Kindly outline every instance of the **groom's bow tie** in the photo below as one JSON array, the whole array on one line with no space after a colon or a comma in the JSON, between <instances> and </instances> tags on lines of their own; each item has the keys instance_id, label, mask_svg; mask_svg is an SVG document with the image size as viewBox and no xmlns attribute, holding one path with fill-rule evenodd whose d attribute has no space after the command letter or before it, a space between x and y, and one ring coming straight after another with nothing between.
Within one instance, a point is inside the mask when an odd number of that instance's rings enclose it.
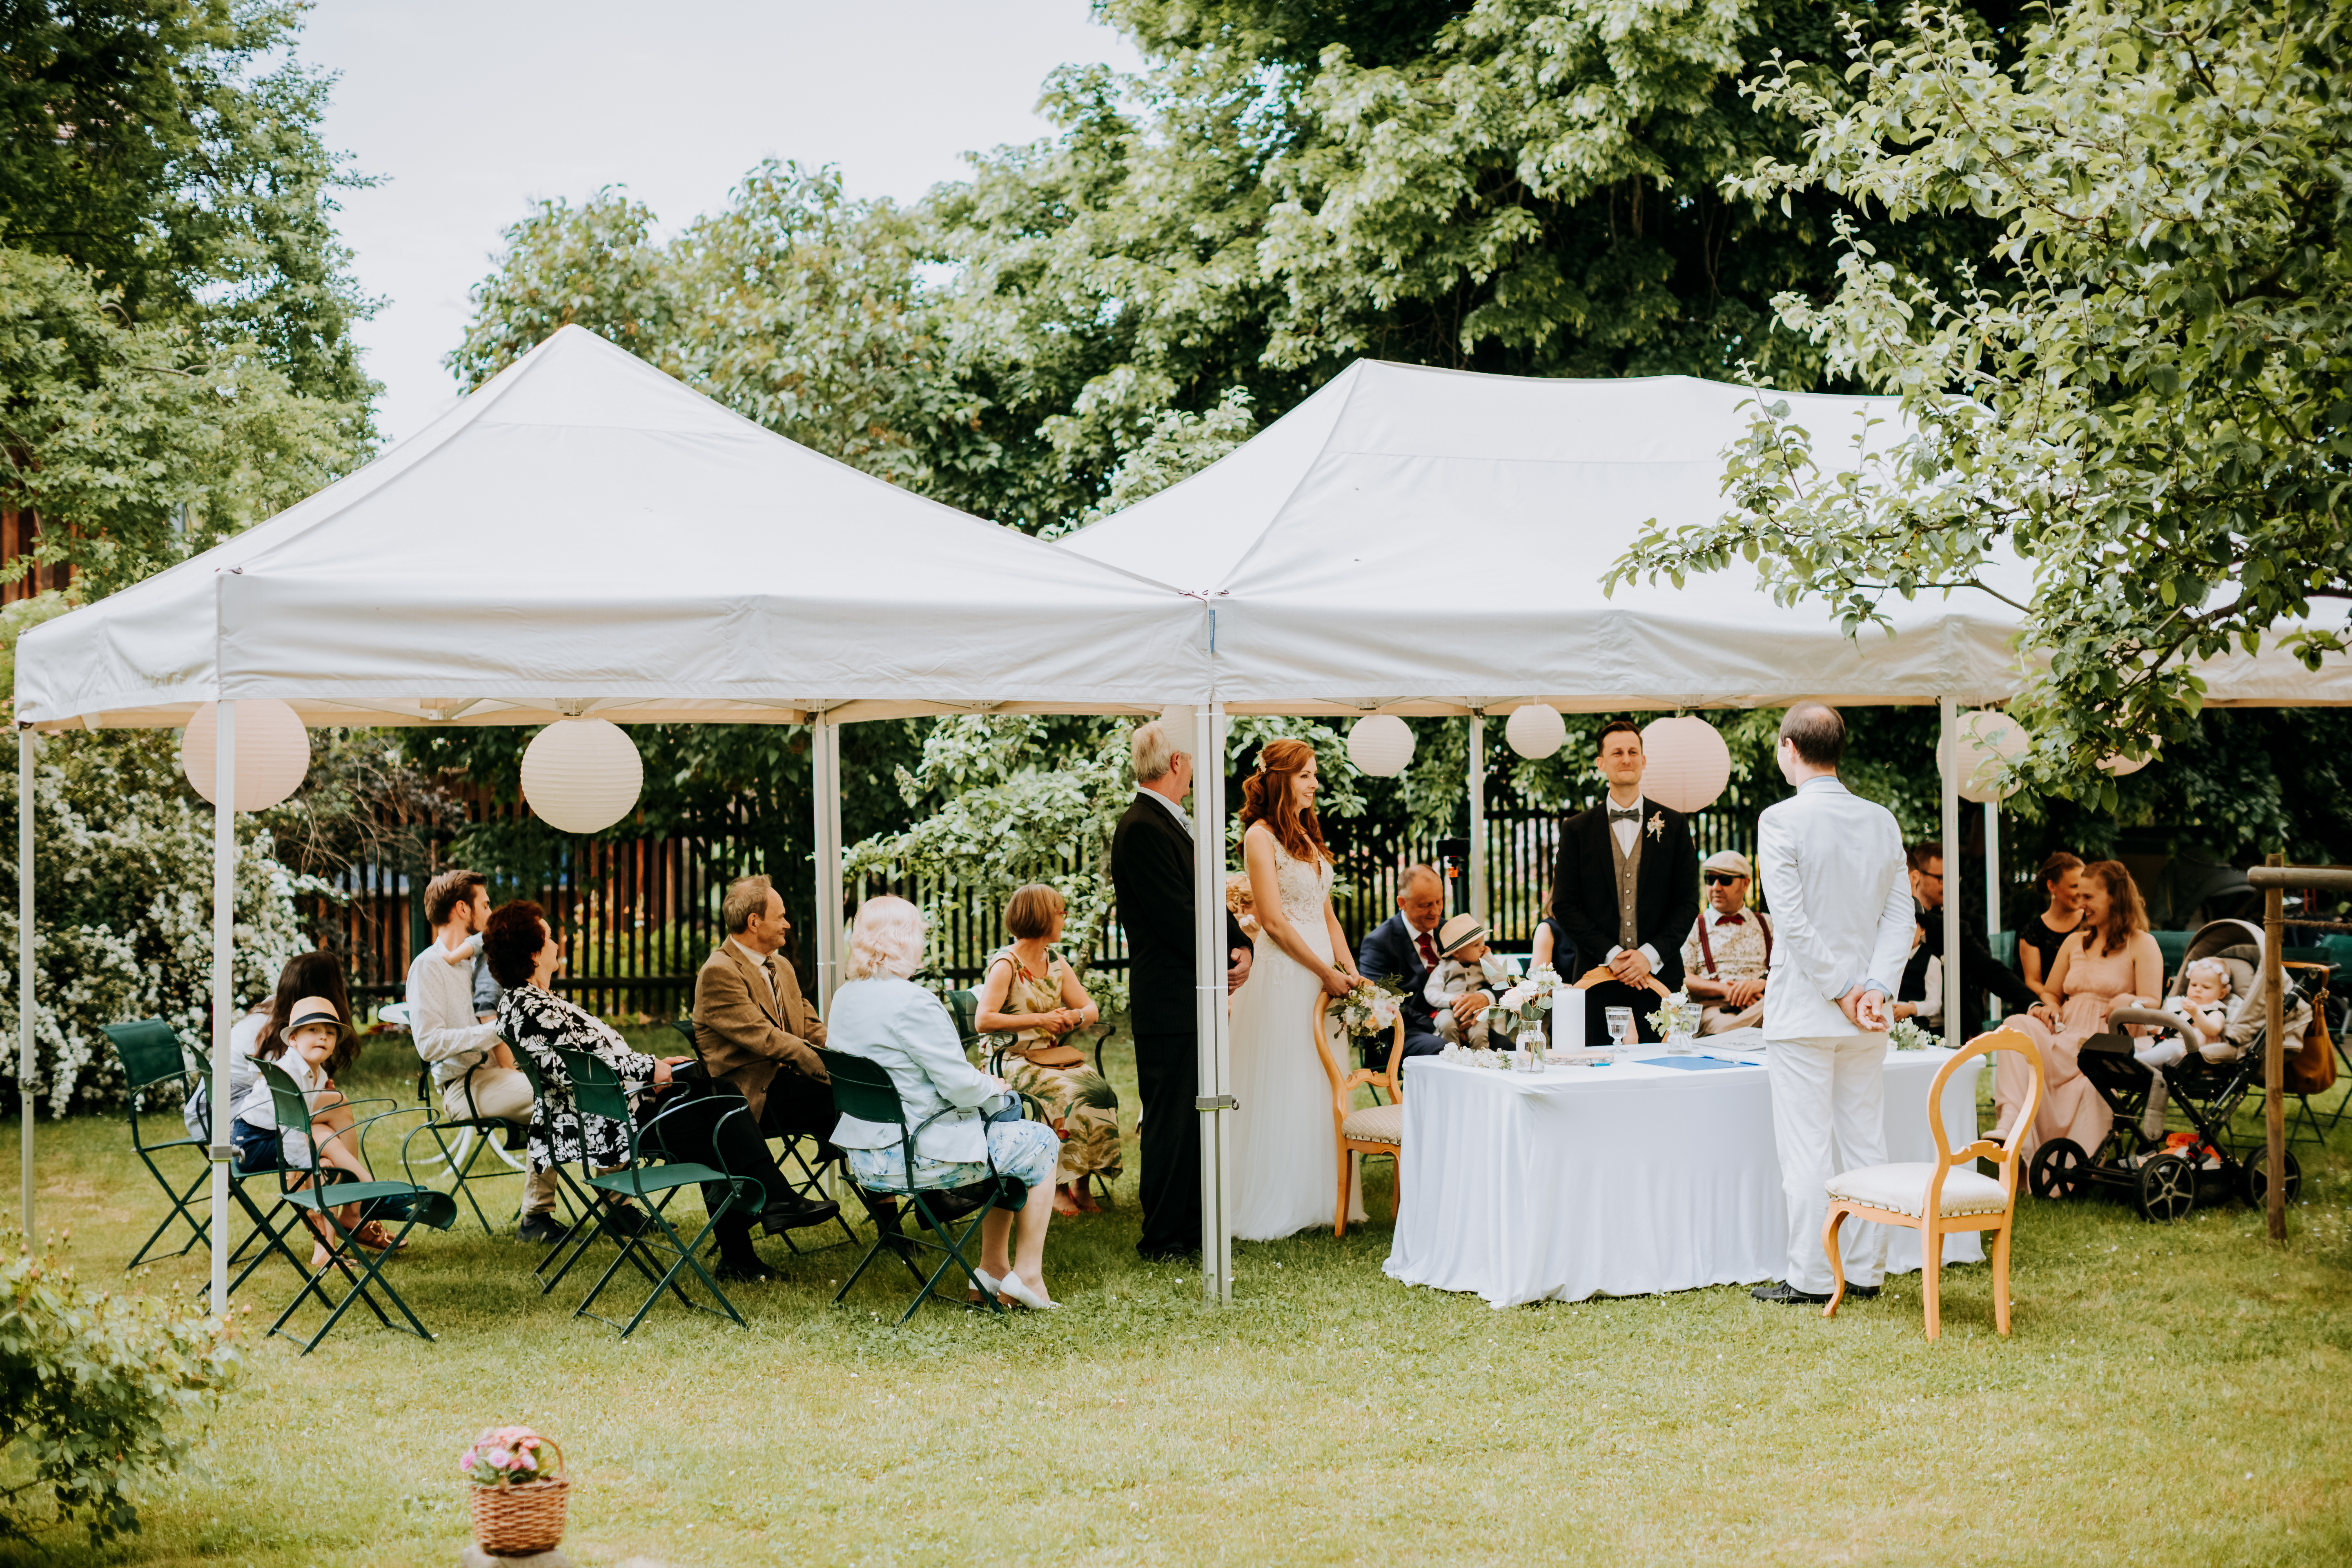
<instances>
[{"instance_id":1,"label":"groom's bow tie","mask_svg":"<svg viewBox=\"0 0 2352 1568\"><path fill-rule=\"evenodd\" d=\"M1612 823L1621 820L1638 822L1641 815L1640 805L1630 807L1619 807L1612 805L1608 807L1608 820Z\"/></svg>"}]
</instances>

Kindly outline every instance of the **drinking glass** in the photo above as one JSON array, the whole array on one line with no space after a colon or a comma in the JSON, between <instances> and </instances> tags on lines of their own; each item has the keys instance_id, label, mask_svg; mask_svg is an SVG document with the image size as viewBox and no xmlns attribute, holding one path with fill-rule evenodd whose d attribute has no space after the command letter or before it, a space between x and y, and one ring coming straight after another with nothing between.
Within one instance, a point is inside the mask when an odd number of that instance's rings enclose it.
<instances>
[{"instance_id":1,"label":"drinking glass","mask_svg":"<svg viewBox=\"0 0 2352 1568\"><path fill-rule=\"evenodd\" d=\"M1622 1046L1633 1046L1637 1039L1633 1009L1629 1006L1610 1006L1605 1009L1604 1016L1607 1037Z\"/></svg>"}]
</instances>

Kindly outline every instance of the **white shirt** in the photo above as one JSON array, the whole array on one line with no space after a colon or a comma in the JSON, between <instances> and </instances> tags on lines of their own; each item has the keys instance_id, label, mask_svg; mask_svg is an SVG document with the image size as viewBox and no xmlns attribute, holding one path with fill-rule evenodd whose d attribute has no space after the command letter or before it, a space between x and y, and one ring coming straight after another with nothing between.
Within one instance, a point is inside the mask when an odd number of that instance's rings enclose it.
<instances>
[{"instance_id":1,"label":"white shirt","mask_svg":"<svg viewBox=\"0 0 2352 1568\"><path fill-rule=\"evenodd\" d=\"M1139 786L1139 794L1156 802L1176 819L1182 827L1188 838L1192 837L1194 829L1192 816L1181 804L1171 800L1162 793L1146 787Z\"/></svg>"},{"instance_id":2,"label":"white shirt","mask_svg":"<svg viewBox=\"0 0 2352 1568\"><path fill-rule=\"evenodd\" d=\"M1631 808L1636 815L1631 819L1618 819L1610 821L1609 825L1621 852L1631 854L1643 817L1647 813L1646 800L1638 795ZM1604 797L1604 809L1610 811L1621 810L1612 797Z\"/></svg>"},{"instance_id":3,"label":"white shirt","mask_svg":"<svg viewBox=\"0 0 2352 1568\"><path fill-rule=\"evenodd\" d=\"M432 1066L436 1084L445 1086L461 1079L468 1069L484 1062L500 1037L496 1024L479 1022L475 1012L471 965L448 963L448 952L436 940L416 953L406 973L405 990L412 1036L420 1058Z\"/></svg>"},{"instance_id":4,"label":"white shirt","mask_svg":"<svg viewBox=\"0 0 2352 1568\"><path fill-rule=\"evenodd\" d=\"M1886 808L1851 794L1833 775L1805 779L1794 796L1767 808L1759 818L1759 860L1767 902L1773 913L1775 938L1766 994L1764 1029L1769 1039L1845 1038L1864 1032L1844 1016L1837 1002L1859 984L1893 993L1882 977L1899 976L1910 952L1915 921L1899 826Z\"/></svg>"},{"instance_id":5,"label":"white shirt","mask_svg":"<svg viewBox=\"0 0 2352 1568\"><path fill-rule=\"evenodd\" d=\"M777 990L772 973L768 968L766 957L755 952L730 935L727 940L759 973L767 985L772 1002L777 998Z\"/></svg>"}]
</instances>

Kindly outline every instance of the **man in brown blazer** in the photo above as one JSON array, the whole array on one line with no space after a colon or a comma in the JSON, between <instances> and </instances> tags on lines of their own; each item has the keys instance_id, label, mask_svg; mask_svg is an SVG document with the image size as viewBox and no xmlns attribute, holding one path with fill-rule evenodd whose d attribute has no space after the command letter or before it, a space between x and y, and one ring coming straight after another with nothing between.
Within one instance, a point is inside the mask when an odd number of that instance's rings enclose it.
<instances>
[{"instance_id":1,"label":"man in brown blazer","mask_svg":"<svg viewBox=\"0 0 2352 1568\"><path fill-rule=\"evenodd\" d=\"M720 913L729 934L705 963L697 976L693 1017L699 1057L710 1075L741 1091L762 1132L772 1136L812 1135L827 1142L837 1119L824 1067L813 1048L825 1043L824 1026L804 997L791 964L777 956L789 928L782 898L765 875L739 879L725 892ZM811 1225L830 1217L836 1205L811 1202Z\"/></svg>"}]
</instances>

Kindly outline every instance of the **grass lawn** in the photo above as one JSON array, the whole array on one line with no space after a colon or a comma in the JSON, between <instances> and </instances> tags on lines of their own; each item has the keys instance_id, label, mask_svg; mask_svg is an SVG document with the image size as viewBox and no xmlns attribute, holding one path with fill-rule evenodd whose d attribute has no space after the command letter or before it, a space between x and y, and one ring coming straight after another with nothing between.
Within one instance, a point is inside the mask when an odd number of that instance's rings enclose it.
<instances>
[{"instance_id":1,"label":"grass lawn","mask_svg":"<svg viewBox=\"0 0 2352 1568\"><path fill-rule=\"evenodd\" d=\"M351 1319L312 1356L257 1335L289 1292L283 1266L247 1285L249 1374L221 1408L199 1468L149 1490L143 1535L100 1554L63 1531L0 1552L0 1563L450 1564L467 1536L455 1455L485 1425L530 1422L562 1443L577 1478L566 1552L583 1564L645 1556L672 1564L1056 1563L2337 1563L2352 1561L2347 1380L2352 1380L2352 1133L2302 1152L2307 1180L2284 1252L2266 1245L2260 1216L2232 1204L2160 1228L2105 1200L2028 1205L2018 1225L2015 1336L1993 1335L1985 1267L1947 1270L1945 1341L1925 1344L1916 1274L1838 1318L1753 1303L1742 1288L1493 1311L1475 1299L1402 1288L1382 1276L1386 1225L1237 1248L1234 1307L1202 1308L1194 1277L1135 1259L1131 1173L1115 1215L1055 1224L1046 1265L1063 1312L996 1321L935 1307L898 1330L905 1271L862 1284L848 1310L826 1303L855 1256L845 1246L794 1258L763 1240L786 1279L734 1292L751 1331L660 1308L630 1342L572 1313L585 1283L538 1295L530 1248L465 1227L421 1237L395 1268L407 1299L440 1337L430 1345ZM41 1226L71 1231L70 1258L87 1279L112 1279L163 1206L111 1118L42 1125ZM362 1092L413 1093L399 1042L370 1047ZM127 1289L181 1290L203 1278L203 1253L143 1271ZM1132 1134L1132 1062L1121 1044L1109 1053ZM1386 1214L1384 1165L1370 1203Z\"/></svg>"}]
</instances>

